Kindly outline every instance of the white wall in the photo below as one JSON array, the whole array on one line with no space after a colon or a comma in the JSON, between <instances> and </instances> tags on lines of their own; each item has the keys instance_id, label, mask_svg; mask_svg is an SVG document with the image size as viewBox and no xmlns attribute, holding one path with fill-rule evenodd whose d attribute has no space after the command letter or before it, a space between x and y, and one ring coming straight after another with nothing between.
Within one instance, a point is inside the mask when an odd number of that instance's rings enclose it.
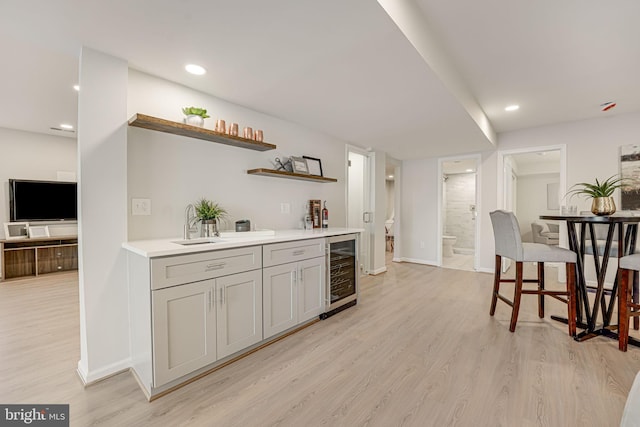
<instances>
[{"instance_id":1,"label":"white wall","mask_svg":"<svg viewBox=\"0 0 640 427\"><path fill-rule=\"evenodd\" d=\"M58 181L58 172L67 172L76 173L77 163L76 142L75 138L71 138L0 128L0 223L9 222L9 189L8 182L10 178ZM75 223L71 227L65 226L64 233L75 234ZM5 238L3 227L0 231L0 238ZM52 234L56 229L62 226L52 226Z\"/></svg>"},{"instance_id":2,"label":"white wall","mask_svg":"<svg viewBox=\"0 0 640 427\"><path fill-rule=\"evenodd\" d=\"M329 211L329 224L333 227L346 226L346 211L344 206L345 184L345 146L344 142L285 121L266 115L137 71L130 70L128 89L128 116L139 113L182 122L181 107L192 105L206 107L211 118L205 120L205 128L214 128L216 118L239 123L241 129L246 126L264 130L264 141L277 145L277 150L260 152L136 128L128 128L128 166L129 240L181 236L183 228L185 206L204 196L218 202L229 211L228 228L238 219L249 219L256 228L284 229L301 227L306 201L310 199L326 200ZM337 183L318 183L260 176L247 175L246 170L260 167L273 168L272 159L291 155L300 156L305 155L322 159L323 175L339 179ZM150 198L152 202L152 216L132 216L130 212L131 198ZM281 203L290 203L290 213L281 213Z\"/></svg>"},{"instance_id":3,"label":"white wall","mask_svg":"<svg viewBox=\"0 0 640 427\"><path fill-rule=\"evenodd\" d=\"M577 182L592 182L596 177L605 178L619 172L619 146L637 143L640 132L640 112L535 128L499 134L498 150L567 145L567 183L569 187ZM440 182L437 173L437 159L424 159L403 161L402 218L402 259L425 263L435 264L438 244L436 221L437 216L436 189ZM494 238L488 213L498 208L497 151L482 152L480 168L482 176L479 205L481 209L478 213L479 243L476 250L480 252L479 267L481 271L492 272L494 260ZM571 202L578 205L578 210L587 210L591 207L588 201L576 198ZM425 248L419 248L419 241L425 241ZM616 191L616 204L620 201ZM567 190L560 188L561 195Z\"/></svg>"},{"instance_id":4,"label":"white wall","mask_svg":"<svg viewBox=\"0 0 640 427\"><path fill-rule=\"evenodd\" d=\"M532 242L532 237L531 222L546 222L539 220L539 215L550 215L559 214L559 210L551 210L547 209L547 185L551 183L559 183L561 177L557 172L550 174L518 175L517 188L517 206L516 211L523 241Z\"/></svg>"},{"instance_id":5,"label":"white wall","mask_svg":"<svg viewBox=\"0 0 640 427\"><path fill-rule=\"evenodd\" d=\"M401 215L401 238L400 259L407 261L437 265L438 229L437 201L438 197L438 188L440 181L438 174L438 159L424 159L422 160L406 160L402 162Z\"/></svg>"},{"instance_id":6,"label":"white wall","mask_svg":"<svg viewBox=\"0 0 640 427\"><path fill-rule=\"evenodd\" d=\"M91 382L130 367L128 294L125 253L121 246L126 239L127 221L126 189L127 175L126 165L127 127L126 104L127 94L127 63L120 59L83 47L80 59L80 85L82 89L79 95L78 116L78 149L79 215L78 219L79 251L80 347L79 373L85 382Z\"/></svg>"},{"instance_id":7,"label":"white wall","mask_svg":"<svg viewBox=\"0 0 640 427\"><path fill-rule=\"evenodd\" d=\"M596 177L605 178L619 172L619 146L637 143L640 132L640 112L588 120L565 123L500 134L498 148L503 151L522 148L559 145L567 144L567 187L579 182L592 182ZM491 271L494 260L494 239L488 213L497 208L497 152L483 154L482 166L483 170L482 194L481 231L479 248L481 252L480 267L486 271ZM571 203L578 205L578 210L589 210L590 204L587 200L574 198ZM616 204L619 200L619 193L615 192ZM563 194L567 190L561 188L559 193Z\"/></svg>"}]
</instances>

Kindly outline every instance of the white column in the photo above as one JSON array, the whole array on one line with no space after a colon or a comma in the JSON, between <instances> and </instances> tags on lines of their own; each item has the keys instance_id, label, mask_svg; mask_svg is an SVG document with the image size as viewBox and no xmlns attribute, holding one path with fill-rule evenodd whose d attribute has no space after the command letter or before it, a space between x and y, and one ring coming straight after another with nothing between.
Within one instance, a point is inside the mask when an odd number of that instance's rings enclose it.
<instances>
[{"instance_id":1,"label":"white column","mask_svg":"<svg viewBox=\"0 0 640 427\"><path fill-rule=\"evenodd\" d=\"M128 66L126 61L83 47L80 59L80 87L78 109L78 161L79 207L78 229L79 239L79 274L81 357L78 363L78 372L85 383L89 383L129 367L130 363L128 311L128 294L126 276L126 259L120 244L127 239L127 100Z\"/></svg>"}]
</instances>

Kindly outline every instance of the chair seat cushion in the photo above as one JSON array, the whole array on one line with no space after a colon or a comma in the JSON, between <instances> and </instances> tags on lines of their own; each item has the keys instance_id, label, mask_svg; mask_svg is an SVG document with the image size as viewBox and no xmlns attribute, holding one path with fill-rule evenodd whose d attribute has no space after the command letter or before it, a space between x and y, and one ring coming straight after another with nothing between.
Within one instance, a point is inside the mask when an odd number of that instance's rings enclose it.
<instances>
[{"instance_id":1,"label":"chair seat cushion","mask_svg":"<svg viewBox=\"0 0 640 427\"><path fill-rule=\"evenodd\" d=\"M523 243L523 259L515 261L536 262L554 262L575 263L577 258L576 253L567 249L554 246L536 243Z\"/></svg>"},{"instance_id":2,"label":"chair seat cushion","mask_svg":"<svg viewBox=\"0 0 640 427\"><path fill-rule=\"evenodd\" d=\"M640 252L635 254L629 255L620 258L619 263L620 268L623 268L631 270L636 270L640 271Z\"/></svg>"}]
</instances>

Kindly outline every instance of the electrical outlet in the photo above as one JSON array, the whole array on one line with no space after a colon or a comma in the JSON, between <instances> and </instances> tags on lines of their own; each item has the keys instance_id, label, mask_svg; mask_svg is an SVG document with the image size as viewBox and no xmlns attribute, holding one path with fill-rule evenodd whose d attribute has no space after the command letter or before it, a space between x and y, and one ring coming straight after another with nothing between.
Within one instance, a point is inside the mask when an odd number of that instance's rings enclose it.
<instances>
[{"instance_id":1,"label":"electrical outlet","mask_svg":"<svg viewBox=\"0 0 640 427\"><path fill-rule=\"evenodd\" d=\"M281 203L281 213L284 214L290 214L291 210L291 206L290 203Z\"/></svg>"},{"instance_id":2,"label":"electrical outlet","mask_svg":"<svg viewBox=\"0 0 640 427\"><path fill-rule=\"evenodd\" d=\"M132 215L144 215L146 216L151 215L151 199L132 199L131 210L132 208Z\"/></svg>"},{"instance_id":3,"label":"electrical outlet","mask_svg":"<svg viewBox=\"0 0 640 427\"><path fill-rule=\"evenodd\" d=\"M420 241L420 248L423 249L425 248L425 243L424 241Z\"/></svg>"}]
</instances>

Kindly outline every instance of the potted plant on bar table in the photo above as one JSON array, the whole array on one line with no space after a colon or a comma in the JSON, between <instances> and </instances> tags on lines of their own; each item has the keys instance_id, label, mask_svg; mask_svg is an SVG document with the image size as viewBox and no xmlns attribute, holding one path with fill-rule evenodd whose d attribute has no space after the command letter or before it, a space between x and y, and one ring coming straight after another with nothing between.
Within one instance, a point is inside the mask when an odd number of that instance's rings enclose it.
<instances>
[{"instance_id":1,"label":"potted plant on bar table","mask_svg":"<svg viewBox=\"0 0 640 427\"><path fill-rule=\"evenodd\" d=\"M614 175L601 182L595 178L595 184L582 182L573 185L567 194L572 196L576 195L580 195L593 198L591 212L596 215L610 215L616 212L615 202L612 196L615 190L624 186L623 179Z\"/></svg>"}]
</instances>

